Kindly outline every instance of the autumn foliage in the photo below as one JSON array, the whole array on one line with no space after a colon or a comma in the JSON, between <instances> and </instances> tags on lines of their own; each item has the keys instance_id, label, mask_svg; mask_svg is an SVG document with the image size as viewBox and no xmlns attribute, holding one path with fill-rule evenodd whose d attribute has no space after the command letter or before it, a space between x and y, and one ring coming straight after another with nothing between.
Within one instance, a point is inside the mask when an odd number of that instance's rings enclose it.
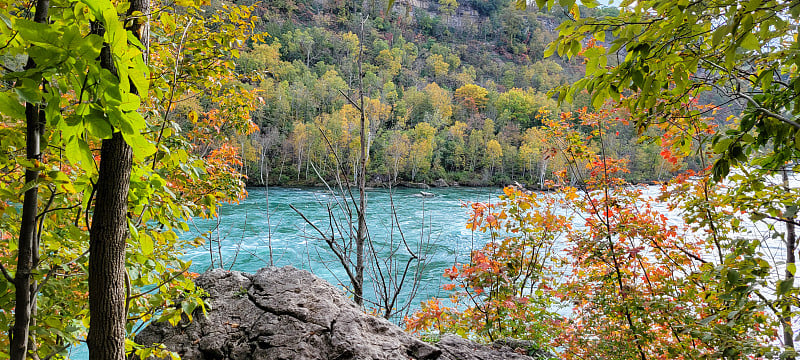
<instances>
[{"instance_id":1,"label":"autumn foliage","mask_svg":"<svg viewBox=\"0 0 800 360\"><path fill-rule=\"evenodd\" d=\"M467 205L470 210L469 229L488 233L493 240L471 254L470 263L454 265L443 274L452 282L443 287L450 295L447 306L438 299L433 299L423 304L420 311L406 319L406 326L413 331L455 332L465 336L475 336L488 340L512 337L516 338L533 336L542 344L548 337L548 331L555 323L555 315L548 310L552 303L545 294L555 279L547 275L553 264L549 261L553 255L555 240L571 226L566 216L555 214L556 201L552 198L542 197L508 186L498 203L475 203Z\"/></svg>"},{"instance_id":2,"label":"autumn foliage","mask_svg":"<svg viewBox=\"0 0 800 360\"><path fill-rule=\"evenodd\" d=\"M420 311L405 320L409 330L426 333L450 332L490 340L507 337L536 340L565 359L668 359L751 358L777 353L776 306L781 297L770 297L769 272L775 266L759 252L759 242L729 235L743 232L742 222L736 219L734 206L725 200L726 186L710 182L709 167L700 172L690 171L662 185L657 195L643 187L628 184L618 176L626 171L626 160L605 156L607 138L614 122L624 121L619 112L611 109L594 112L579 111L576 125L570 113L550 124L550 145L571 164L571 170L561 172L557 193L538 194L507 186L497 203L470 203L467 229L489 233L489 241L481 248L473 251L468 264L456 264L443 273L450 282L443 287L450 299L430 299ZM664 160L675 165L690 153L686 146L707 156L702 140L714 133L714 127L687 118L685 123L674 123L661 127ZM575 126L592 127L590 139L579 135ZM682 214L681 222L674 219L676 211ZM569 180L581 176L580 183Z\"/></svg>"},{"instance_id":3,"label":"autumn foliage","mask_svg":"<svg viewBox=\"0 0 800 360\"><path fill-rule=\"evenodd\" d=\"M186 273L192 262L179 258L185 249L199 246L203 241L178 237L192 216L213 216L221 202L236 202L245 195L241 150L236 140L258 129L249 117L259 99L257 91L244 88L243 75L235 72L235 60L246 41L258 43L263 36L255 33L253 7L227 6L218 15L207 16L209 1L152 2L154 12L148 15L152 40L146 50L122 23L144 16L127 16L128 2L93 1L89 2L52 1L42 2L50 12L50 19L37 25L28 20L35 2L12 1L0 6L1 28L4 85L0 91L0 141L4 155L0 161L0 238L5 242L0 254L3 281L0 287L0 331L7 335L12 327L30 329L29 358L63 358L75 344L85 340L89 323L87 273L89 233L97 201L98 167L101 142L119 131L134 151L125 221L130 234L125 248L127 332L131 336L150 321L167 321L174 324L204 306L203 293ZM30 275L37 285L30 287L35 306L30 324L14 324L17 307L14 279L22 246L14 239L21 231L22 194L34 188L38 194L35 244L28 245L39 254ZM41 157L32 162L25 157L26 140L25 103L41 108ZM99 62L100 48L113 39L112 52L119 74L111 74ZM161 349L136 345L128 338L128 351L146 357L152 354L169 355ZM98 37L89 24L95 24L118 36ZM9 337L0 337L0 357L8 357ZM31 56L39 66L22 72L25 56ZM40 173L36 181L23 181L27 169L34 169ZM21 88L26 90L26 98L16 94ZM134 85L139 95L129 92Z\"/></svg>"}]
</instances>

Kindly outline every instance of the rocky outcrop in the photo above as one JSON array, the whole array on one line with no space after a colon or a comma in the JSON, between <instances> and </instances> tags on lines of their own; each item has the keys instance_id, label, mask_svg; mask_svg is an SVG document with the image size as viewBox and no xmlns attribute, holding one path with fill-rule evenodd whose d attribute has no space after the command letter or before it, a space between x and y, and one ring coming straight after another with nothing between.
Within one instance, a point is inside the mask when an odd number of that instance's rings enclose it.
<instances>
[{"instance_id":1,"label":"rocky outcrop","mask_svg":"<svg viewBox=\"0 0 800 360\"><path fill-rule=\"evenodd\" d=\"M178 353L184 360L291 359L432 359L452 360L533 359L517 353L509 346L495 348L479 345L457 337L445 336L436 346L426 343L406 333L387 320L367 315L339 290L327 282L305 271L289 267L260 269L255 275L233 271L213 270L200 276L196 283L211 295L206 301L211 308L205 317L199 309L194 315L194 323L183 322L175 328L164 322L151 324L136 337L137 342L145 345L162 342L169 349Z\"/></svg>"},{"instance_id":2,"label":"rocky outcrop","mask_svg":"<svg viewBox=\"0 0 800 360\"><path fill-rule=\"evenodd\" d=\"M429 16L440 16L447 25L458 29L470 26L475 26L480 23L488 20L488 17L479 15L481 14L471 7L468 2L459 1L454 13L450 15L444 15L439 11L440 5L437 0L398 0L393 7L392 11L401 15L409 14L407 15L419 16L422 12Z\"/></svg>"},{"instance_id":3,"label":"rocky outcrop","mask_svg":"<svg viewBox=\"0 0 800 360\"><path fill-rule=\"evenodd\" d=\"M498 341L490 346L486 346L475 343L458 336L452 335L446 335L435 345L442 350L442 354L439 359L456 360L481 360L496 359L517 360L540 359L549 359L553 356L547 352L537 349L531 342L525 341Z\"/></svg>"},{"instance_id":4,"label":"rocky outcrop","mask_svg":"<svg viewBox=\"0 0 800 360\"><path fill-rule=\"evenodd\" d=\"M440 178L436 180L433 185L435 187L449 187L449 185L444 179Z\"/></svg>"}]
</instances>

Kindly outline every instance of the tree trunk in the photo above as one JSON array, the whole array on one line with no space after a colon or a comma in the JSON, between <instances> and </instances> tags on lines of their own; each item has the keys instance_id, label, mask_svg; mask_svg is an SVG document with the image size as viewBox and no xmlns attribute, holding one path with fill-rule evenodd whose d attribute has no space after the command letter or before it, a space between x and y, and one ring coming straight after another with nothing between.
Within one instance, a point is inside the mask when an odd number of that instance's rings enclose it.
<instances>
[{"instance_id":1,"label":"tree trunk","mask_svg":"<svg viewBox=\"0 0 800 360\"><path fill-rule=\"evenodd\" d=\"M787 268L785 271L785 281L790 282L792 288L794 288L794 274L788 270L788 264L794 264L796 260L795 255L796 241L795 226L793 222L796 218L792 217L786 220L786 234L785 238L786 246L786 260ZM782 311L782 323L784 339L784 347L787 349L794 349L794 334L792 326L792 314L791 301L786 301ZM785 167L782 171L783 186L786 191L790 191L787 170ZM786 359L790 360L794 360L796 356L787 356Z\"/></svg>"},{"instance_id":2,"label":"tree trunk","mask_svg":"<svg viewBox=\"0 0 800 360\"><path fill-rule=\"evenodd\" d=\"M29 327L31 320L32 307L36 300L35 294L32 293L36 286L35 282L32 278L32 272L38 265L34 259L34 253L38 246L36 230L36 217L38 210L38 186L33 186L25 192L24 196L18 249L17 270L15 277L15 320L11 340L11 359L25 359L28 346ZM40 145L39 119L40 115L39 106L30 103L26 105L26 151L28 160L41 160ZM38 170L26 169L25 174L25 184L36 181L39 175ZM29 60L29 64L33 63Z\"/></svg>"},{"instance_id":3,"label":"tree trunk","mask_svg":"<svg viewBox=\"0 0 800 360\"><path fill-rule=\"evenodd\" d=\"M14 280L15 284L15 302L14 323L10 335L10 360L25 360L29 342L29 330L36 301L35 291L37 284L32 278L32 271L38 267L38 239L36 225L36 218L38 210L38 186L32 186L24 194L18 249L17 269ZM41 160L40 141L44 128L44 113L37 104L26 103L25 113L26 117L26 159L37 161ZM47 22L49 4L49 0L37 0L34 22L43 23ZM25 169L25 184L38 180L39 171L31 169ZM35 61L29 58L24 69L31 69L36 67Z\"/></svg>"},{"instance_id":4,"label":"tree trunk","mask_svg":"<svg viewBox=\"0 0 800 360\"><path fill-rule=\"evenodd\" d=\"M356 284L354 284L354 295L356 303L360 306L363 305L364 260L364 256L366 236L366 219L365 221L366 207L365 180L366 176L366 124L365 117L362 68L364 25L366 19L362 19L361 27L359 55L358 63L359 77L360 117L360 164L358 180L359 198L357 235L356 244Z\"/></svg>"},{"instance_id":5,"label":"tree trunk","mask_svg":"<svg viewBox=\"0 0 800 360\"><path fill-rule=\"evenodd\" d=\"M87 341L90 360L125 360L125 325L127 320L125 282L125 250L128 233L127 215L128 209L127 202L132 164L132 149L125 141L121 132L115 132L111 139L104 139L102 143L94 213L90 232L89 285L90 326ZM110 48L106 45L101 51L100 60L104 68L116 73ZM149 6L148 0L132 0L128 14L138 11L147 13ZM147 44L147 36L141 35L142 26L136 20L126 27ZM93 32L102 35L105 31L99 23L93 23ZM137 91L132 85L131 92L137 95Z\"/></svg>"},{"instance_id":6,"label":"tree trunk","mask_svg":"<svg viewBox=\"0 0 800 360\"><path fill-rule=\"evenodd\" d=\"M125 308L125 245L128 234L127 221L127 200L132 162L132 149L124 140L121 133L117 131L111 139L104 140L102 146L95 208L90 235L89 282L90 327L87 342L91 360L125 360L124 348L126 315Z\"/></svg>"},{"instance_id":7,"label":"tree trunk","mask_svg":"<svg viewBox=\"0 0 800 360\"><path fill-rule=\"evenodd\" d=\"M302 153L303 155L302 147L300 147L298 155L297 172L297 180L299 181L302 168Z\"/></svg>"}]
</instances>

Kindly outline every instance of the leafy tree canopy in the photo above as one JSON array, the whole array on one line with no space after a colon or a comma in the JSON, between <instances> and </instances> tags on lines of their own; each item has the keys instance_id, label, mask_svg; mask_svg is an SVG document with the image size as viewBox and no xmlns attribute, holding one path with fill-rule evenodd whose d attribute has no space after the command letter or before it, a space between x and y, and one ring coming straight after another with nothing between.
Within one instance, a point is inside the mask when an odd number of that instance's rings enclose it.
<instances>
[{"instance_id":1,"label":"leafy tree canopy","mask_svg":"<svg viewBox=\"0 0 800 360\"><path fill-rule=\"evenodd\" d=\"M715 178L724 177L732 164L744 161L758 150L771 146L771 154L761 157L755 164L767 168L776 168L791 160L800 146L800 82L797 77L800 58L797 23L800 19L800 4L795 1L764 0L676 1L645 0L621 2L618 16L602 11L600 16L581 18L579 6L572 0L562 0L557 4L568 9L573 21L567 21L559 26L559 35L546 52L571 57L580 55L586 57L586 76L572 85L559 89L559 99L569 101L579 92L586 90L592 94L593 104L598 105L610 98L617 100L631 111L640 129L650 124L685 117L695 117L716 108L694 109L690 105L704 92L715 91L745 107L737 128L722 133L714 139L715 149L722 154L714 168ZM537 0L538 7L554 7L555 0ZM598 5L597 1L589 0L582 4L592 8Z\"/></svg>"}]
</instances>

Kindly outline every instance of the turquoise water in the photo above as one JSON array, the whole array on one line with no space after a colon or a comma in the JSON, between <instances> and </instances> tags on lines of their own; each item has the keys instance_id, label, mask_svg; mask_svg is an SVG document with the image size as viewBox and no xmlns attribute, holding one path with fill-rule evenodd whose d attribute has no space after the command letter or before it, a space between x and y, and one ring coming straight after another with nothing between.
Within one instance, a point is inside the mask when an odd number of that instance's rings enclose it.
<instances>
[{"instance_id":1,"label":"turquoise water","mask_svg":"<svg viewBox=\"0 0 800 360\"><path fill-rule=\"evenodd\" d=\"M240 204L221 206L218 220L195 221L191 231L182 236L198 237L210 231L210 246L193 250L185 256L194 263L190 271L203 272L212 266L211 253L213 251L213 266L220 267L220 254L223 268L251 272L270 264L270 241L272 246L272 260L275 266L289 265L308 270L336 285L348 288L349 282L343 269L318 232L293 209L291 204L327 236L333 233L340 238L346 230L332 230L328 208L333 207L334 217L340 219L340 228L347 229L347 219L336 208L342 197L337 200L328 190L316 188L250 188L248 198ZM498 188L448 188L427 190L434 197L422 197L418 189L396 188L367 190L367 220L368 228L378 259L382 263L389 258L403 261L408 258L402 240L404 236L410 249L424 258L427 265L421 273L423 286L415 297L416 303L437 293L444 268L467 256L471 247L484 242L482 234L466 230L467 209L461 206L465 202L496 201L502 190ZM368 273L364 297L373 299ZM353 228L357 222L353 210ZM354 189L353 196L357 198L358 194Z\"/></svg>"},{"instance_id":2,"label":"turquoise water","mask_svg":"<svg viewBox=\"0 0 800 360\"><path fill-rule=\"evenodd\" d=\"M184 257L193 261L191 271L203 272L212 266L210 250L213 250L214 266L219 267L220 252L223 267L251 273L270 264L269 245L271 241L273 251L272 258L276 266L290 265L308 270L342 288L350 286L341 267L325 244L308 224L289 205L294 206L317 226L328 232L328 205L336 202L327 190L315 188L269 188L250 188L248 198L240 204L221 204L219 220L197 220L191 225L192 229L181 236L191 239L210 231L211 243L188 252ZM389 250L399 248L398 238L399 234L393 221L391 199L404 235L414 251L421 239L425 241L427 267L421 273L420 290L412 295L405 289L401 298L413 308L419 308L419 302L440 295L444 269L457 261L467 261L470 248L481 246L487 240L479 233L473 233L466 229L467 209L460 205L465 202L496 201L502 190L498 188L457 188L425 190L435 197L421 197L419 190L402 188L392 190L378 189L368 191L367 219L371 238L376 246L379 260L404 258L401 251L395 255ZM763 239L761 250L780 264L783 260L781 241L767 237L772 233L762 223L749 225L747 231L738 235ZM668 224L682 226L683 222L679 210L670 211L665 204L653 203L653 208L668 216ZM89 359L85 347L75 349L70 357L78 360ZM660 194L657 185L643 188L645 196L652 197ZM365 298L375 299L368 274L365 289ZM572 223L577 229L586 225L578 215ZM774 268L775 274L784 272L780 265Z\"/></svg>"},{"instance_id":3,"label":"turquoise water","mask_svg":"<svg viewBox=\"0 0 800 360\"><path fill-rule=\"evenodd\" d=\"M335 210L337 201L327 189L317 188L248 188L249 196L239 204L224 204L220 206L218 219L196 219L190 222L190 230L181 236L189 239L201 236L211 240L205 246L189 250L184 258L193 261L190 271L202 273L213 266L252 273L270 263L270 242L272 246L272 261L275 266L289 265L307 270L343 289L350 286L345 272L320 236L290 205L294 206L309 220L329 236L331 232L327 207L332 206L336 218L342 219L341 212ZM484 235L466 230L467 208L462 207L462 203L496 201L502 192L501 188L472 188L453 187L423 190L436 196L422 198L420 190L404 188L367 190L367 226L380 263L385 269L387 259L399 260L394 264L404 268L407 257L397 224L411 249L425 260L425 266L420 272L420 284L418 290L412 293L407 285L401 292L399 307L409 303L411 310L419 307L420 301L439 295L444 279L443 270L457 262L467 260L470 249L485 243ZM368 302L375 299L373 272L368 270L365 275L364 295ZM83 346L73 350L70 359L88 360L87 349ZM353 188L353 194L357 203L358 192Z\"/></svg>"}]
</instances>

